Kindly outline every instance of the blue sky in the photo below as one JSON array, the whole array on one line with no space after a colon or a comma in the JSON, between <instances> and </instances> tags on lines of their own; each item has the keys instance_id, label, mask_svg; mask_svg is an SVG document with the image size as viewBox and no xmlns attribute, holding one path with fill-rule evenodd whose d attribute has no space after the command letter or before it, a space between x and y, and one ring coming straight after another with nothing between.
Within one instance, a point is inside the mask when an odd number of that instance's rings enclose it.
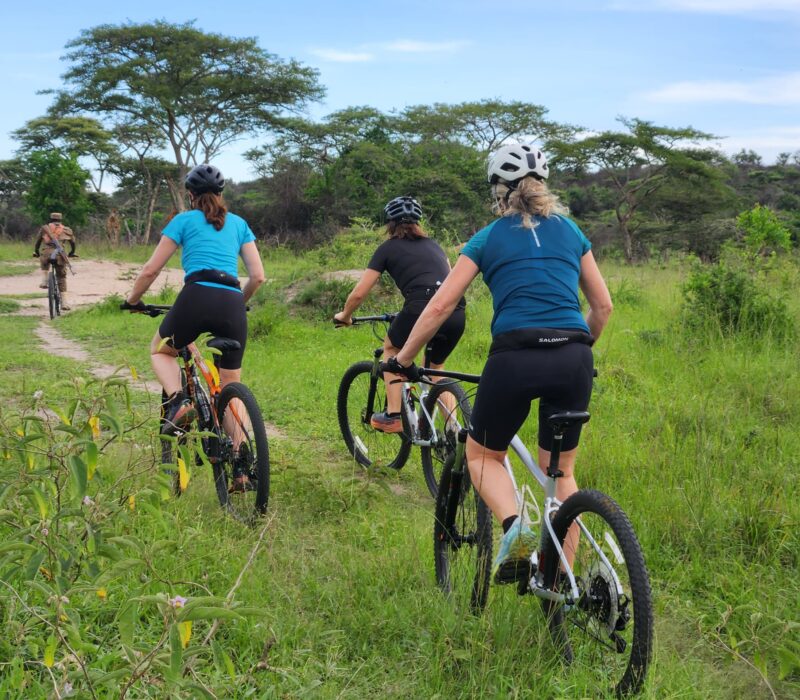
<instances>
[{"instance_id":1,"label":"blue sky","mask_svg":"<svg viewBox=\"0 0 800 700\"><path fill-rule=\"evenodd\" d=\"M137 0L133 3L33 0L4 5L0 27L0 159L12 157L15 146L8 133L45 111L51 98L36 94L39 89L58 88L66 65L59 60L65 43L96 24L162 19L176 23L194 19L199 28L232 36L255 36L266 51L316 67L327 92L324 102L310 108L314 119L348 106L368 105L387 111L436 102L453 103L491 98L526 101L547 107L551 118L597 131L616 127L616 116L636 117L673 127L690 126L724 137L718 144L729 154L750 147L771 162L780 151L800 151L800 0L502 0L444 0L364 1L296 0L285 2L242 0L235 3ZM246 141L231 145L217 162L229 177L240 180L253 176L240 154L255 143Z\"/></svg>"}]
</instances>

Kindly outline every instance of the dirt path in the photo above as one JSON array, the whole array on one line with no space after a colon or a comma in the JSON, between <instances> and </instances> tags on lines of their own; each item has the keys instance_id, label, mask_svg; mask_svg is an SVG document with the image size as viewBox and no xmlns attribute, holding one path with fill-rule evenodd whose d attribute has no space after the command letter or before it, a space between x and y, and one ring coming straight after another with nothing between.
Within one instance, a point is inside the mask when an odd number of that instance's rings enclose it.
<instances>
[{"instance_id":1,"label":"dirt path","mask_svg":"<svg viewBox=\"0 0 800 700\"><path fill-rule=\"evenodd\" d=\"M72 359L87 364L92 375L102 379L116 373L117 367L96 362L81 345L63 336L49 321L46 292L38 288L40 273L37 268L32 273L24 275L0 277L0 296L23 296L34 293L41 293L41 298L31 299L20 299L21 308L18 314L43 318L34 331L45 351L55 356ZM86 260L73 262L75 275L69 275L69 301L73 307L93 304L112 294L123 296L131 289L133 281L141 266L121 263ZM181 287L183 274L179 269L167 269L163 271L150 291L157 291L166 286ZM161 389L156 381L146 382L140 379L135 380L128 376L129 385L135 389L151 393L159 393ZM269 439L285 438L286 434L275 425L265 422Z\"/></svg>"},{"instance_id":2,"label":"dirt path","mask_svg":"<svg viewBox=\"0 0 800 700\"><path fill-rule=\"evenodd\" d=\"M75 274L68 273L69 302L73 306L79 306L93 304L112 294L127 295L142 265L104 261L73 259L72 264ZM32 265L30 274L0 277L0 296L24 296L32 294L41 294L40 298L30 299L20 299L21 315L44 316L47 312L47 298L46 291L39 288L42 273ZM178 288L182 285L183 271L169 268L162 271L150 291L156 292L167 286Z\"/></svg>"}]
</instances>

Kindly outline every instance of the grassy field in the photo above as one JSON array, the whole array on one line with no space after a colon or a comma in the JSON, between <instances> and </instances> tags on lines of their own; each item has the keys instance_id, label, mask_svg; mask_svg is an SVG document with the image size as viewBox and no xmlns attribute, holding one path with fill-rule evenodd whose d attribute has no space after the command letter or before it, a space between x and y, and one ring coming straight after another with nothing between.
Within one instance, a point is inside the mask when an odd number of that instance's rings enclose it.
<instances>
[{"instance_id":1,"label":"grassy field","mask_svg":"<svg viewBox=\"0 0 800 700\"><path fill-rule=\"evenodd\" d=\"M328 321L350 284L324 280L325 272L363 267L378 234L360 230L299 258L282 249L264 252L268 280L255 301L243 377L258 398L266 418L286 436L271 440L272 485L268 519L253 532L225 518L215 505L210 475L197 467L185 497L170 500L154 454L157 408L152 396L89 379L88 368L37 351L36 319L0 315L0 331L15 339L1 358L5 463L0 459L0 608L7 633L0 643L0 693L5 697L82 697L559 698L596 697L601 693L555 658L538 604L505 588L492 588L487 612L478 619L446 603L435 586L432 550L432 504L422 478L417 451L400 473L365 473L347 458L334 414L341 373L379 344L366 328L334 330ZM653 583L656 621L655 657L644 698L792 698L800 694L800 534L800 380L795 342L691 335L681 322L681 284L689 267L679 262L631 268L603 263L616 311L595 352L599 375L578 466L579 484L612 494L629 514L641 541ZM57 319L57 330L82 344L97 361L150 377L147 346L157 320L118 313L113 301ZM479 372L489 341L490 299L479 283L469 296L467 333L448 364L454 369ZM214 614L197 615L185 644L186 623L169 601L207 597L206 606L238 609L213 630ZM100 447L94 479L81 484L73 461L52 456L80 453L90 463L88 441ZM48 432L32 421L21 424L16 414L32 404L68 429ZM399 301L387 285L371 300L371 310L393 310ZM16 248L0 246L0 261L16 259ZM800 325L800 301L789 299L792 316ZM125 252L131 261L145 260L147 251ZM100 434L92 434L92 416L99 416ZM533 445L534 431L528 425L522 436ZM50 504L43 511L35 490Z\"/></svg>"}]
</instances>

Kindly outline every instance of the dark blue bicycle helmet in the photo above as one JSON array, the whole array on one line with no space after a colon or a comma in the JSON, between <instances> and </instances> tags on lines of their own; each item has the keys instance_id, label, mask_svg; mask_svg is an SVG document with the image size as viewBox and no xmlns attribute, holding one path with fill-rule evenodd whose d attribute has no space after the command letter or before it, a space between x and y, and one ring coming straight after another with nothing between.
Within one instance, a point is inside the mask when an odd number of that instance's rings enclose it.
<instances>
[{"instance_id":1,"label":"dark blue bicycle helmet","mask_svg":"<svg viewBox=\"0 0 800 700\"><path fill-rule=\"evenodd\" d=\"M399 221L402 223L415 223L419 222L422 216L422 210L420 204L412 196L401 196L395 198L388 202L384 209L384 214L387 221Z\"/></svg>"},{"instance_id":2,"label":"dark blue bicycle helmet","mask_svg":"<svg viewBox=\"0 0 800 700\"><path fill-rule=\"evenodd\" d=\"M223 191L225 184L225 179L220 170L214 166L207 164L201 164L194 167L188 174L185 180L185 188L196 195L207 193L212 193L219 194Z\"/></svg>"}]
</instances>

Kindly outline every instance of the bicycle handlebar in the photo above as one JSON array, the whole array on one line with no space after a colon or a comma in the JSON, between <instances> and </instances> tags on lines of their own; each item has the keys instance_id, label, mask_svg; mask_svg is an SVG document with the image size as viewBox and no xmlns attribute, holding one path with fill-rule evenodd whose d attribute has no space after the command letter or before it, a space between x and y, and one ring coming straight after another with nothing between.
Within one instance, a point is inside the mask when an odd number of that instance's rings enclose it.
<instances>
[{"instance_id":1,"label":"bicycle handlebar","mask_svg":"<svg viewBox=\"0 0 800 700\"><path fill-rule=\"evenodd\" d=\"M155 317L166 314L172 307L168 305L158 305L144 304L140 303L136 305L132 305L125 301L120 306L120 310L127 310L133 313L139 313Z\"/></svg>"},{"instance_id":2,"label":"bicycle handlebar","mask_svg":"<svg viewBox=\"0 0 800 700\"><path fill-rule=\"evenodd\" d=\"M352 317L350 325L343 323L334 318L333 323L335 327L345 327L349 325L353 326L365 323L383 322L390 323L399 314L396 312L370 316L356 317Z\"/></svg>"},{"instance_id":3,"label":"bicycle handlebar","mask_svg":"<svg viewBox=\"0 0 800 700\"><path fill-rule=\"evenodd\" d=\"M162 305L144 304L140 303L136 305L132 305L125 301L120 304L120 310L127 310L133 313L139 313L155 317L166 314L172 307L171 305ZM250 307L249 305L245 307L246 311L250 311Z\"/></svg>"}]
</instances>

